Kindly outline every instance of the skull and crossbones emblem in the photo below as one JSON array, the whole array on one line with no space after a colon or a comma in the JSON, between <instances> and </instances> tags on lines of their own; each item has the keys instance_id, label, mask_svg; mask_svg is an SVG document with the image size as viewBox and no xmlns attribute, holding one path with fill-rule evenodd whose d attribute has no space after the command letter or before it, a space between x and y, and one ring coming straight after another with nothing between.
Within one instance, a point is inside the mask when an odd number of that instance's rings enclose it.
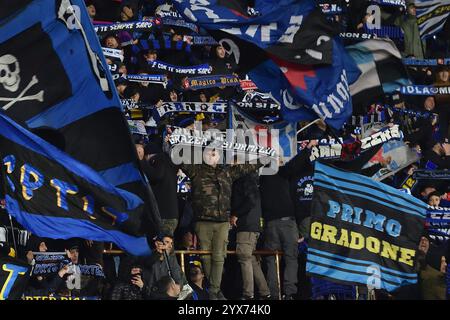
<instances>
[{"instance_id":1,"label":"skull and crossbones emblem","mask_svg":"<svg viewBox=\"0 0 450 320\"><path fill-rule=\"evenodd\" d=\"M239 64L240 58L240 52L239 48L235 43L235 42L230 39L221 39L219 42L219 44L223 47L224 47L226 54L229 56L233 55L235 60L236 64ZM226 43L226 47L225 45Z\"/></svg>"},{"instance_id":2,"label":"skull and crossbones emblem","mask_svg":"<svg viewBox=\"0 0 450 320\"><path fill-rule=\"evenodd\" d=\"M20 67L18 59L14 56L10 54L5 54L7 55L0 56L0 83L7 91L15 93L19 88L21 80L20 73ZM26 95L31 88L35 85L39 83L37 78L34 74L32 79L24 89L14 98L0 97L0 102L2 101L9 102L5 105L1 107L5 110L7 110L16 103L22 101L31 101L35 100L41 102L43 102L44 91L42 90L37 93L33 95Z\"/></svg>"}]
</instances>

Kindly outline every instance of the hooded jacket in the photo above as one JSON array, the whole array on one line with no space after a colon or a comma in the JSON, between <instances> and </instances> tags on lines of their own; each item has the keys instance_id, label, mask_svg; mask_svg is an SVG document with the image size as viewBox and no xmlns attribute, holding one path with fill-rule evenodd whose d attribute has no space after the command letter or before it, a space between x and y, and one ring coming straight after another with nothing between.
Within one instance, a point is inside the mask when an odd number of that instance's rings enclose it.
<instances>
[{"instance_id":1,"label":"hooded jacket","mask_svg":"<svg viewBox=\"0 0 450 320\"><path fill-rule=\"evenodd\" d=\"M140 276L144 283L144 285L142 289L135 285L131 283L132 276L131 271L133 264L130 264L127 269L128 276L123 280L117 283L114 287L111 294L111 300L149 300L151 296L151 287L147 285L147 284L143 276Z\"/></svg>"},{"instance_id":2,"label":"hooded jacket","mask_svg":"<svg viewBox=\"0 0 450 320\"><path fill-rule=\"evenodd\" d=\"M404 52L405 56L413 55L416 59L423 59L426 51L426 43L421 40L420 33L416 17L409 14L406 16L396 17L394 24L398 26L403 30L404 34Z\"/></svg>"}]
</instances>

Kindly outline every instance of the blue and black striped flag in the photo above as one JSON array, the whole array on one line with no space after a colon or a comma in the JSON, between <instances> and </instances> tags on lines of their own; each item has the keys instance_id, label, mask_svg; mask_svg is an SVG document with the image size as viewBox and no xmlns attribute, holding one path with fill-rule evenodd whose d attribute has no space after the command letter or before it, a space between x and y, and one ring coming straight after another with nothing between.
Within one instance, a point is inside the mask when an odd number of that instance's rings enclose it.
<instances>
[{"instance_id":1,"label":"blue and black striped flag","mask_svg":"<svg viewBox=\"0 0 450 320\"><path fill-rule=\"evenodd\" d=\"M427 205L410 195L364 176L343 171L317 162L315 166L314 181L314 192L312 208L310 236L307 260L307 272L312 275L324 277L334 281L349 284L361 284L377 289L384 289L391 292L401 286L417 283L417 274L415 270L417 248L424 228Z\"/></svg>"},{"instance_id":2,"label":"blue and black striped flag","mask_svg":"<svg viewBox=\"0 0 450 320\"><path fill-rule=\"evenodd\" d=\"M30 266L26 263L17 259L15 259L10 256L2 256L0 253L0 300L19 300L21 297L28 283Z\"/></svg>"},{"instance_id":3,"label":"blue and black striped flag","mask_svg":"<svg viewBox=\"0 0 450 320\"><path fill-rule=\"evenodd\" d=\"M130 217L130 227L134 233L144 232L153 235L158 233L160 220L158 209L150 188L139 168L137 155L120 102L103 56L102 50L87 13L83 0L45 0L15 1L13 6L10 1L0 0L0 23L2 32L0 34L0 110L15 122L27 129L36 132L40 130L51 130L55 133L48 141L62 150L75 160L90 167L106 181L115 187L131 192L145 204L144 208Z\"/></svg>"},{"instance_id":4,"label":"blue and black striped flag","mask_svg":"<svg viewBox=\"0 0 450 320\"><path fill-rule=\"evenodd\" d=\"M112 242L133 255L147 255L151 252L145 235L134 232L133 217L140 214L144 207L143 201L133 193L115 187L91 168L79 162L49 143L18 125L5 115L0 114L0 150L3 166L2 174L4 185L7 212L11 215L25 228L38 236L56 239L67 239L79 237L97 241Z\"/></svg>"}]
</instances>

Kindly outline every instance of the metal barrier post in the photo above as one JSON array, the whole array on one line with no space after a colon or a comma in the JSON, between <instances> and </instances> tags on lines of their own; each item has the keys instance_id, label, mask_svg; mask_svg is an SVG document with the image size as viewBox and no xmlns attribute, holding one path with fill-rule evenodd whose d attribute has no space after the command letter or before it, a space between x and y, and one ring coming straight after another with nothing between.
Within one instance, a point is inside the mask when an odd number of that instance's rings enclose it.
<instances>
[{"instance_id":1,"label":"metal barrier post","mask_svg":"<svg viewBox=\"0 0 450 320\"><path fill-rule=\"evenodd\" d=\"M278 251L277 250L275 254L276 262L276 270L277 274L278 288L279 298L281 301L281 285L280 268L280 260Z\"/></svg>"},{"instance_id":2,"label":"metal barrier post","mask_svg":"<svg viewBox=\"0 0 450 320\"><path fill-rule=\"evenodd\" d=\"M180 256L181 268L182 272L185 273L185 265L184 252L180 252Z\"/></svg>"}]
</instances>

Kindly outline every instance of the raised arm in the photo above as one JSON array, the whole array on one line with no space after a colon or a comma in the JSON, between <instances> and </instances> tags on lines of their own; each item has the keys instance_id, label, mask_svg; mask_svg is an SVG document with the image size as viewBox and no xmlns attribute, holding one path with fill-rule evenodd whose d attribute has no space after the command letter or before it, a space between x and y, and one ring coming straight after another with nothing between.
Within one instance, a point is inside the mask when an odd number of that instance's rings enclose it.
<instances>
[{"instance_id":1,"label":"raised arm","mask_svg":"<svg viewBox=\"0 0 450 320\"><path fill-rule=\"evenodd\" d=\"M279 174L284 177L288 178L294 176L299 175L303 169L307 166L308 162L310 162L309 157L309 151L308 149L304 149L293 158L285 165L280 168L279 170Z\"/></svg>"},{"instance_id":2,"label":"raised arm","mask_svg":"<svg viewBox=\"0 0 450 320\"><path fill-rule=\"evenodd\" d=\"M244 165L235 165L231 166L230 171L231 177L233 181L234 181L248 174L252 173L256 171L261 167L264 165L262 164L255 164L249 165L251 164L248 164Z\"/></svg>"}]
</instances>

